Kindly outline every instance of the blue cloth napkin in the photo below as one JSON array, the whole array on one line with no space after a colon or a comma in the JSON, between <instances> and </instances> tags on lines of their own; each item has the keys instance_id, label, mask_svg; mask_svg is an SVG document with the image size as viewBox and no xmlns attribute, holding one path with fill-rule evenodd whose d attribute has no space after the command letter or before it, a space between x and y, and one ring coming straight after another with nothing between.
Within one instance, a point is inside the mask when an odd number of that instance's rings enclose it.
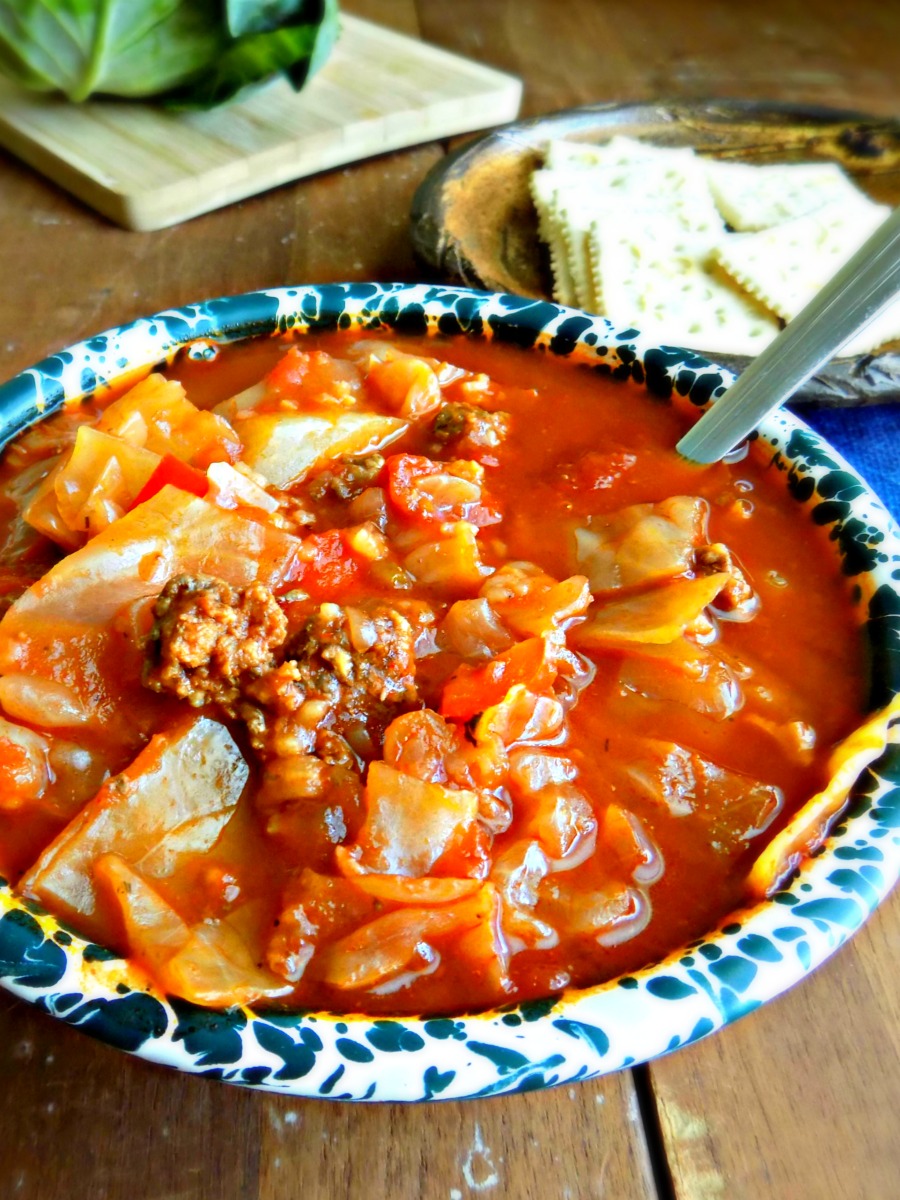
<instances>
[{"instance_id":1,"label":"blue cloth napkin","mask_svg":"<svg viewBox=\"0 0 900 1200\"><path fill-rule=\"evenodd\" d=\"M900 404L847 408L814 408L799 406L793 410L847 459L851 466L859 472L895 518L900 522Z\"/></svg>"}]
</instances>

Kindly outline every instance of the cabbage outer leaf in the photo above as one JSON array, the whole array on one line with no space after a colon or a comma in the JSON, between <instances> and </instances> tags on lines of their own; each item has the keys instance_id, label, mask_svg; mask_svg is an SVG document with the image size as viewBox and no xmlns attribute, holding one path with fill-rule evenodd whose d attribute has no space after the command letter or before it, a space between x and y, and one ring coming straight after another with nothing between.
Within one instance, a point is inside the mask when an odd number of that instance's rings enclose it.
<instances>
[{"instance_id":1,"label":"cabbage outer leaf","mask_svg":"<svg viewBox=\"0 0 900 1200\"><path fill-rule=\"evenodd\" d=\"M297 89L323 64L336 39L338 27L337 0L0 0L0 71L31 91L60 92L76 103L97 94L134 99L154 97L178 107L207 107L231 98L244 87L283 71Z\"/></svg>"}]
</instances>

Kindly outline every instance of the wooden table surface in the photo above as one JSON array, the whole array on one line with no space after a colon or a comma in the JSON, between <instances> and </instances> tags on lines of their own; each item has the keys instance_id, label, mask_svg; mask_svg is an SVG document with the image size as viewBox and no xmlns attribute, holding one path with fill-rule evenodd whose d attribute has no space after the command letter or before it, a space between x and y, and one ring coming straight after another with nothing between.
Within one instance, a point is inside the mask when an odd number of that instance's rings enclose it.
<instances>
[{"instance_id":1,"label":"wooden table surface","mask_svg":"<svg viewBox=\"0 0 900 1200\"><path fill-rule=\"evenodd\" d=\"M349 1106L272 1097L182 1076L127 1058L3 995L0 1008L0 1197L10 1200L287 1200L329 1197L404 1200L644 1198L691 1200L890 1200L900 1194L900 895L895 895L846 949L798 989L712 1038L645 1068L569 1088L483 1102L421 1106ZM51 350L140 314L211 295L292 282L416 278L406 219L415 185L448 148L432 143L297 183L169 230L143 235L117 230L9 157L0 157L0 377L7 377ZM896 115L900 106L900 4L866 0L758 0L751 6L728 0L646 0L632 4L591 0L345 0L349 10L523 76L526 116L603 100L734 96L820 103Z\"/></svg>"}]
</instances>

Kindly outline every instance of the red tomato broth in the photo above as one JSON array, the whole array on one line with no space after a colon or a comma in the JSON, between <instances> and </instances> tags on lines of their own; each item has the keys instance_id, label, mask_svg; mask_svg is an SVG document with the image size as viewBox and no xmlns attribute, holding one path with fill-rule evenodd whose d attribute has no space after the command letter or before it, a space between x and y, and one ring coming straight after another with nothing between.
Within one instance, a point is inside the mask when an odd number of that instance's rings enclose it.
<instances>
[{"instance_id":1,"label":"red tomato broth","mask_svg":"<svg viewBox=\"0 0 900 1200\"><path fill-rule=\"evenodd\" d=\"M635 814L660 852L665 870L648 888L654 914L645 930L615 946L583 936L564 938L557 948L519 951L508 962L513 989L498 993L491 975L453 957L456 938L471 938L464 925L448 936L434 923L440 966L402 989L382 994L330 986L311 969L279 1003L344 1011L444 1013L546 994L567 985L584 986L631 971L706 931L742 901L745 873L760 848L825 781L827 749L853 729L864 711L864 660L858 624L833 548L786 494L755 450L740 464L701 467L685 462L672 450L687 422L683 412L634 386L614 382L551 357L465 339L403 338L402 352L446 360L492 381L485 408L509 411L511 428L501 446L484 456L483 491L503 520L485 524L478 537L482 560L493 567L515 560L532 561L558 581L577 573L571 531L588 518L681 495L703 497L710 506L710 539L732 547L761 598L759 612L746 623L722 621L717 646L754 665L768 687L785 688L790 716L816 729L817 753L805 762L748 719L771 711L746 685L742 709L719 722L672 701L623 692L618 680L629 655L613 648L588 653L597 673L567 714L568 736L547 752L564 754L578 766L577 784L601 815L608 800ZM238 908L256 960L264 960L266 938L278 927L284 891L302 867L336 876L333 844L310 813L287 814L279 837L269 836L253 800L265 773L247 749L246 733L233 721L230 725L251 768L251 783L218 841L156 889L188 922L223 918ZM784 808L764 833L729 855L711 851L709 827L700 816L676 816L622 774L633 745L646 738L683 745L725 769L782 789ZM398 592L332 530L354 527L345 501L327 494L311 505L316 517L306 531L309 556L280 589L281 605L295 627L328 598L344 604L413 595L443 612L455 596L417 581L412 592ZM223 348L212 362L181 355L168 371L200 408L210 408L252 385L284 356L285 342L269 339ZM37 811L28 821L0 808L0 868L15 880L64 823ZM419 703L441 712L441 689L465 658L447 650L418 662ZM428 416L382 453L438 459ZM354 334L309 335L299 346L341 357L361 336ZM529 833L527 805L493 841L493 859ZM587 888L605 874L598 854L557 878ZM358 837L366 819L362 800L345 803L346 845ZM90 934L126 951L121 922L111 918ZM146 693L146 709L160 719L184 704ZM361 904L369 919L406 910L370 897ZM110 771L120 770L134 757L132 745L110 753ZM367 736L377 758L386 720L377 715ZM471 848L448 852L453 870L471 861ZM381 395L367 397L366 409L394 413ZM400 514L415 528L428 523L414 507ZM13 465L0 468L0 493L14 476ZM308 500L306 483L286 490ZM315 952L327 960L329 939Z\"/></svg>"}]
</instances>

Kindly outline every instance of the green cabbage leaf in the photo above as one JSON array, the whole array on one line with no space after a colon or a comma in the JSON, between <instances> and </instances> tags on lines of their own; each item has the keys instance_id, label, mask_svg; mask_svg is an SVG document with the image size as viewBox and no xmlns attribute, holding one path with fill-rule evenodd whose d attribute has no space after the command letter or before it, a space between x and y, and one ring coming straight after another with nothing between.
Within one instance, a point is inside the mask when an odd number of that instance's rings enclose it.
<instances>
[{"instance_id":1,"label":"green cabbage leaf","mask_svg":"<svg viewBox=\"0 0 900 1200\"><path fill-rule=\"evenodd\" d=\"M154 98L173 106L207 108L230 99L245 87L283 72L297 90L327 59L338 33L338 0L0 0L0 71L28 89L61 93L77 103L97 94L134 99Z\"/></svg>"}]
</instances>

